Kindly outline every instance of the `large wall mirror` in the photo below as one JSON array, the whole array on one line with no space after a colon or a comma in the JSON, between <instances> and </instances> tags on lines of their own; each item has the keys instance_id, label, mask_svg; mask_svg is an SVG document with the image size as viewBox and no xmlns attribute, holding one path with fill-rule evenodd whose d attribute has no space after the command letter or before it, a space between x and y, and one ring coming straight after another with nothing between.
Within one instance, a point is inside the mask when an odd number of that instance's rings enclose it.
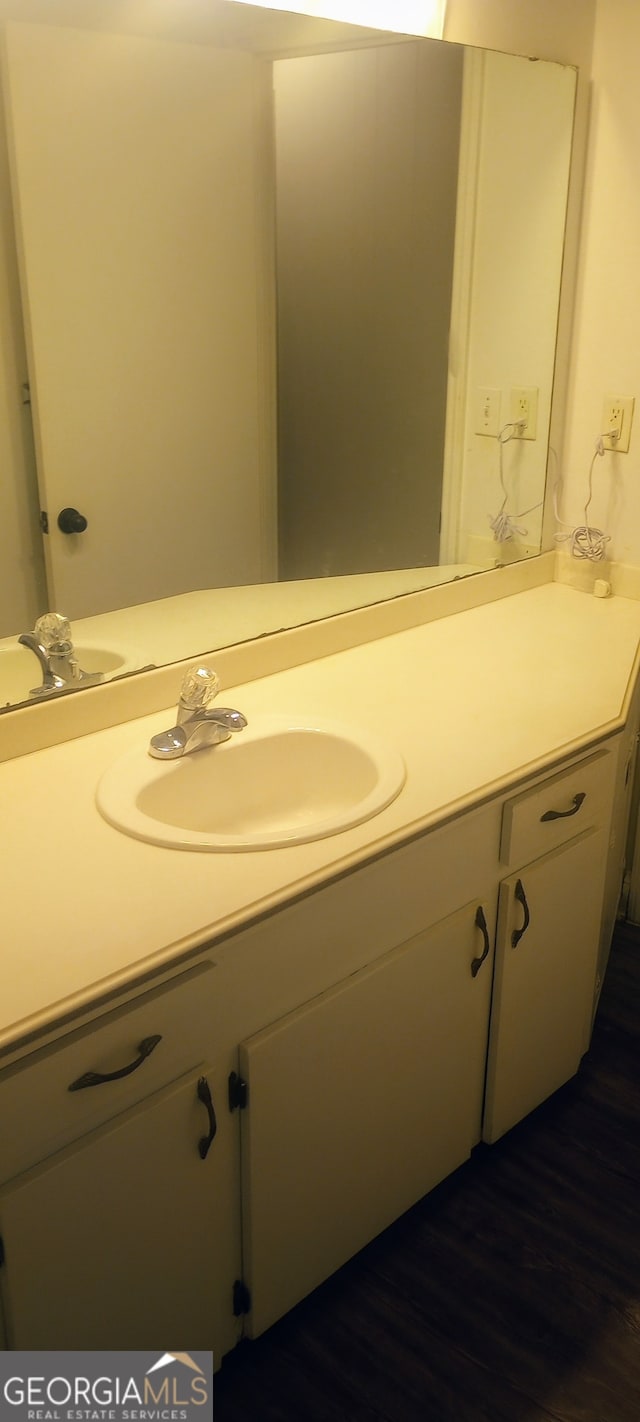
<instances>
[{"instance_id":1,"label":"large wall mirror","mask_svg":"<svg viewBox=\"0 0 640 1422\"><path fill-rule=\"evenodd\" d=\"M35 655L16 641L48 609L70 618L79 662L108 676L172 661L539 553L575 97L575 71L563 66L212 0L0 0L3 26L0 299L6 318L0 372L7 435L0 513L6 548L0 580L0 707L29 699L41 676ZM530 416L526 431L513 426L524 398Z\"/></svg>"}]
</instances>

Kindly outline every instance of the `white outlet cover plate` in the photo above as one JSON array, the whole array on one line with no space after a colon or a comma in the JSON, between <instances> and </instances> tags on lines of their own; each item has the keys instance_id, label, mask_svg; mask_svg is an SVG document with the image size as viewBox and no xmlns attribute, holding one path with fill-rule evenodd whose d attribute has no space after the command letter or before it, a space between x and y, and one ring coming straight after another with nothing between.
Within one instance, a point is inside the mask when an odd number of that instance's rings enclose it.
<instances>
[{"instance_id":1,"label":"white outlet cover plate","mask_svg":"<svg viewBox=\"0 0 640 1422\"><path fill-rule=\"evenodd\" d=\"M475 427L475 433L479 435L497 437L500 430L501 389L497 388L479 387L476 393Z\"/></svg>"},{"instance_id":2,"label":"white outlet cover plate","mask_svg":"<svg viewBox=\"0 0 640 1422\"><path fill-rule=\"evenodd\" d=\"M515 422L522 417L524 407L527 413L527 425L522 435L517 437L527 440L535 440L537 436L538 403L539 389L535 387L520 387L511 389L511 398L510 419Z\"/></svg>"},{"instance_id":3,"label":"white outlet cover plate","mask_svg":"<svg viewBox=\"0 0 640 1422\"><path fill-rule=\"evenodd\" d=\"M604 447L609 450L619 453L625 453L629 451L631 430L635 403L635 397L621 397L605 396L603 404L602 423L601 429ZM613 439L608 435L608 431L619 427L621 431L618 439Z\"/></svg>"}]
</instances>

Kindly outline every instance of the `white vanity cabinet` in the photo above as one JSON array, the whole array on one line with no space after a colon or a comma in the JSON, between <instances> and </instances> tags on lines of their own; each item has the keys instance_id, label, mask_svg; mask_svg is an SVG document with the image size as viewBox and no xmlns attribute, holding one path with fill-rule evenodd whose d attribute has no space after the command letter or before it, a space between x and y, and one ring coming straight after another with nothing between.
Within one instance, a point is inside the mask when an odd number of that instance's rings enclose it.
<instances>
[{"instance_id":1,"label":"white vanity cabinet","mask_svg":"<svg viewBox=\"0 0 640 1422\"><path fill-rule=\"evenodd\" d=\"M213 1351L217 1365L242 1332L255 1337L467 1158L481 1138L492 1142L574 1073L589 1042L612 820L624 821L620 735L597 749L509 795L506 790L323 884L200 950L200 962L115 1008L96 1009L93 1020L23 1057L0 1073L0 1232L5 1253L0 1282L9 1348L157 1348L159 1338ZM97 1085L76 1087L88 1071L99 1074ZM213 1106L200 1093L205 1078Z\"/></svg>"},{"instance_id":2,"label":"white vanity cabinet","mask_svg":"<svg viewBox=\"0 0 640 1422\"><path fill-rule=\"evenodd\" d=\"M480 1136L492 965L490 904L475 901L240 1044L239 1071L247 1087L247 1105L242 1114L242 1172L244 1227L244 1276L252 1299L248 1330L255 1337L466 1159Z\"/></svg>"},{"instance_id":3,"label":"white vanity cabinet","mask_svg":"<svg viewBox=\"0 0 640 1422\"><path fill-rule=\"evenodd\" d=\"M500 860L516 867L500 885L496 955L483 1137L493 1142L574 1075L589 1044L600 939L609 832L615 786L616 753L603 749L505 803Z\"/></svg>"},{"instance_id":4,"label":"white vanity cabinet","mask_svg":"<svg viewBox=\"0 0 640 1422\"><path fill-rule=\"evenodd\" d=\"M211 963L203 964L34 1054L0 1077L0 1131L3 1143L0 1222L4 1259L0 1274L8 1348L17 1349L154 1349L162 1338L189 1340L189 1347L226 1352L237 1340L238 1326L231 1308L233 1285L240 1269L238 1125L227 1109L227 1073L208 1059L216 973Z\"/></svg>"}]
</instances>

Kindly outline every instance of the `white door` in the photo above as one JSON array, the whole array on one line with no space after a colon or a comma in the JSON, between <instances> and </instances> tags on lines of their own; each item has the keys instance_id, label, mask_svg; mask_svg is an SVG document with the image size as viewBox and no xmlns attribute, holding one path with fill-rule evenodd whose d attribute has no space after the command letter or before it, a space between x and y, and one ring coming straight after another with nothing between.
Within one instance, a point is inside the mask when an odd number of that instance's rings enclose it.
<instances>
[{"instance_id":1,"label":"white door","mask_svg":"<svg viewBox=\"0 0 640 1422\"><path fill-rule=\"evenodd\" d=\"M214 1350L215 1365L236 1340L238 1327L232 1311L233 1287L240 1263L236 1120L228 1114L225 1075L219 1080L203 1066L7 1184L0 1192L0 1221L5 1257L2 1279L9 1346L13 1349L156 1349L163 1340L177 1340L192 1349ZM209 1084L218 1128L203 1159L198 1144L211 1135L209 1112L197 1093L201 1075Z\"/></svg>"},{"instance_id":2,"label":"white door","mask_svg":"<svg viewBox=\"0 0 640 1422\"><path fill-rule=\"evenodd\" d=\"M591 830L505 879L500 889L495 973L483 1138L493 1142L575 1074L588 1044L596 975L606 851L604 831Z\"/></svg>"},{"instance_id":3,"label":"white door","mask_svg":"<svg viewBox=\"0 0 640 1422\"><path fill-rule=\"evenodd\" d=\"M249 54L198 45L36 25L9 24L6 39L6 80L11 160L41 503L50 524L44 539L50 605L73 619L198 588L258 582L269 576L273 531L263 529L270 461L268 374L274 338L266 323L269 239L261 195L265 191L257 113L269 72ZM87 520L86 530L66 533L57 526L60 512L71 507Z\"/></svg>"},{"instance_id":4,"label":"white door","mask_svg":"<svg viewBox=\"0 0 640 1422\"><path fill-rule=\"evenodd\" d=\"M492 961L487 911L475 902L241 1044L240 1073L248 1082L248 1107L242 1114L243 1241L244 1277L252 1297L248 1331L256 1336L468 1157L480 1134Z\"/></svg>"}]
</instances>

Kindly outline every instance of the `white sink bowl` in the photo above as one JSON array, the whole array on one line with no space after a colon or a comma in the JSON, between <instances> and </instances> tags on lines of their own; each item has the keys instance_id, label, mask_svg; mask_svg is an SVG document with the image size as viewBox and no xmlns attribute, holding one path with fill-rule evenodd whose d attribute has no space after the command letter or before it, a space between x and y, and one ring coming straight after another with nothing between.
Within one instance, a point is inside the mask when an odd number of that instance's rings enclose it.
<instances>
[{"instance_id":1,"label":"white sink bowl","mask_svg":"<svg viewBox=\"0 0 640 1422\"><path fill-rule=\"evenodd\" d=\"M154 844L176 848L215 852L260 850L298 844L325 837L354 826L381 812L399 793L405 780L405 764L396 749L355 729L333 723L293 724L286 719L269 717L215 747L204 748L167 763L151 758L145 748L138 748L122 757L103 776L97 788L97 805L104 818L125 833Z\"/></svg>"},{"instance_id":2,"label":"white sink bowl","mask_svg":"<svg viewBox=\"0 0 640 1422\"><path fill-rule=\"evenodd\" d=\"M40 698L30 696L31 689L41 686L42 675L36 655L17 641L0 647L0 708L25 701L37 703ZM108 679L134 669L138 663L130 653L125 653L109 644L97 642L74 644L75 654L82 670L86 672L100 672Z\"/></svg>"}]
</instances>

